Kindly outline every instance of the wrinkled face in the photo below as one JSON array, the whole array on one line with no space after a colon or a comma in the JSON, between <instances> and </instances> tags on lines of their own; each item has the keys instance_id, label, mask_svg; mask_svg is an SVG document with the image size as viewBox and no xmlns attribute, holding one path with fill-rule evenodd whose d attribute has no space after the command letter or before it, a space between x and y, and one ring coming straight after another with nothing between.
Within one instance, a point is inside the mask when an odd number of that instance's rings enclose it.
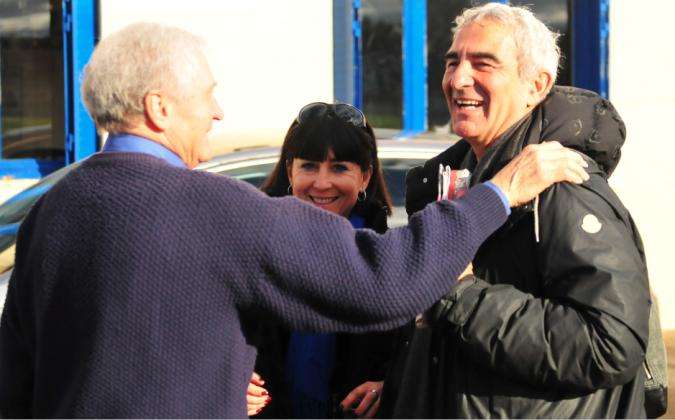
<instances>
[{"instance_id":1,"label":"wrinkled face","mask_svg":"<svg viewBox=\"0 0 675 420\"><path fill-rule=\"evenodd\" d=\"M334 153L330 151L326 161L314 161L297 158L293 159L292 163L288 168L288 176L294 196L331 212L347 217L356 203L359 191L365 190L368 185L371 176L370 171L364 172L357 163L346 161L334 161Z\"/></svg>"},{"instance_id":2,"label":"wrinkled face","mask_svg":"<svg viewBox=\"0 0 675 420\"><path fill-rule=\"evenodd\" d=\"M165 133L167 139L179 155L187 164L191 168L202 162L212 158L211 148L208 139L208 134L211 129L214 120L219 120L223 118L222 110L214 96L214 91L216 83L204 56L199 53L199 59L196 69L196 73L190 92L182 97L173 97L173 112L170 126Z\"/></svg>"},{"instance_id":3,"label":"wrinkled face","mask_svg":"<svg viewBox=\"0 0 675 420\"><path fill-rule=\"evenodd\" d=\"M518 70L517 49L509 28L489 20L482 20L470 24L457 33L446 57L445 73L443 79L442 86L450 113L453 131L462 138L487 146L530 111L529 106L533 101L531 84L519 78Z\"/></svg>"}]
</instances>

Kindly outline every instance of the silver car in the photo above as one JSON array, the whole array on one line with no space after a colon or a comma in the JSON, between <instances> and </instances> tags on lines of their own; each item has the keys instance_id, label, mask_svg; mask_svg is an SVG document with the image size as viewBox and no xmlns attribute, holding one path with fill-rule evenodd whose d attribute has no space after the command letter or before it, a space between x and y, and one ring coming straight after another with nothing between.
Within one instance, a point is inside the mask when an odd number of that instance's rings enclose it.
<instances>
[{"instance_id":1,"label":"silver car","mask_svg":"<svg viewBox=\"0 0 675 420\"><path fill-rule=\"evenodd\" d=\"M405 185L405 175L408 169L420 164L443 151L449 145L449 141L425 140L378 140L378 153L387 185L390 191L394 207L392 216L389 220L389 225L393 227L406 224L407 218L404 207ZM4 304L7 285L14 263L14 255L16 236L21 222L35 202L59 180L79 164L73 164L49 175L33 186L11 198L0 207L0 309ZM277 162L280 151L280 147L263 147L237 151L219 156L201 165L197 169L229 176L260 186Z\"/></svg>"}]
</instances>

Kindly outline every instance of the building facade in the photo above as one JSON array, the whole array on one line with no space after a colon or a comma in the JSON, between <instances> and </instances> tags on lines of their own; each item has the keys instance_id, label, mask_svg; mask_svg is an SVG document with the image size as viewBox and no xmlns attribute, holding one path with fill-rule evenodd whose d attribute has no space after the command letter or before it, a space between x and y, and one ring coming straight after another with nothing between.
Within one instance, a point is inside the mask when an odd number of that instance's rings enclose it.
<instances>
[{"instance_id":1,"label":"building facade","mask_svg":"<svg viewBox=\"0 0 675 420\"><path fill-rule=\"evenodd\" d=\"M485 1L463 0L194 0L3 0L0 8L0 199L59 168L96 152L101 142L79 98L80 74L98 39L134 21L155 21L185 28L204 37L209 45L208 56L219 84L217 94L226 118L215 126L211 138L217 152L257 145L278 144L300 106L312 101L344 101L362 107L380 134L393 137L442 136L449 134L449 118L440 87L443 70L443 56L449 45L451 21L462 9ZM591 89L611 99L628 124L628 137L622 162L610 181L634 214L645 240L653 288L663 301L675 295L668 262L669 240L675 233L670 215L675 213L675 196L667 169L675 151L666 126L669 116L675 115L675 55L668 52L669 17L675 6L668 0L515 0L510 3L528 5L550 27L559 32L563 57L558 82ZM664 327L675 329L675 310L662 303Z\"/></svg>"}]
</instances>

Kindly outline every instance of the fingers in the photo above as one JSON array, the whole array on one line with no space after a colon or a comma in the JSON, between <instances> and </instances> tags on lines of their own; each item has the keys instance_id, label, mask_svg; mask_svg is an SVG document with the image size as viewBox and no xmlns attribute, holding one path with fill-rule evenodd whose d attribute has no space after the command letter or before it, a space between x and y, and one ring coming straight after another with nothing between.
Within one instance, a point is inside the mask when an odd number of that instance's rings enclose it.
<instances>
[{"instance_id":1,"label":"fingers","mask_svg":"<svg viewBox=\"0 0 675 420\"><path fill-rule=\"evenodd\" d=\"M247 402L247 412L249 416L255 415L261 412L271 401L271 396L256 396L247 394L246 398Z\"/></svg>"},{"instance_id":2,"label":"fingers","mask_svg":"<svg viewBox=\"0 0 675 420\"><path fill-rule=\"evenodd\" d=\"M354 410L354 414L359 418L370 418L365 416L375 404L379 402L380 397L380 393L377 389L373 389L365 395L359 404Z\"/></svg>"},{"instance_id":3,"label":"fingers","mask_svg":"<svg viewBox=\"0 0 675 420\"><path fill-rule=\"evenodd\" d=\"M341 401L340 405L345 412L349 410L354 406L363 398L368 391L368 388L366 387L366 383L360 385L355 388Z\"/></svg>"},{"instance_id":4,"label":"fingers","mask_svg":"<svg viewBox=\"0 0 675 420\"><path fill-rule=\"evenodd\" d=\"M258 414L271 402L271 398L268 394L267 390L261 386L265 383L259 375L254 372L247 387L246 399L247 401L247 415L252 416Z\"/></svg>"},{"instance_id":5,"label":"fingers","mask_svg":"<svg viewBox=\"0 0 675 420\"><path fill-rule=\"evenodd\" d=\"M380 406L381 401L381 397L378 397L378 398L371 407L362 418L374 418L378 411Z\"/></svg>"},{"instance_id":6,"label":"fingers","mask_svg":"<svg viewBox=\"0 0 675 420\"><path fill-rule=\"evenodd\" d=\"M258 396L266 396L268 395L268 391L264 388L253 384L254 383L249 383L248 387L247 388L247 395Z\"/></svg>"},{"instance_id":7,"label":"fingers","mask_svg":"<svg viewBox=\"0 0 675 420\"><path fill-rule=\"evenodd\" d=\"M588 165L581 155L569 149L563 149L555 153L541 154L538 158L537 163L540 167L539 171L542 179L554 182L570 182L579 184L589 179L589 176L585 169Z\"/></svg>"},{"instance_id":8,"label":"fingers","mask_svg":"<svg viewBox=\"0 0 675 420\"><path fill-rule=\"evenodd\" d=\"M256 385L260 386L264 385L265 381L260 377L260 375L253 371L250 382Z\"/></svg>"},{"instance_id":9,"label":"fingers","mask_svg":"<svg viewBox=\"0 0 675 420\"><path fill-rule=\"evenodd\" d=\"M347 395L340 404L344 412L352 411L356 417L363 418L373 418L379 407L379 402L383 385L383 381L375 382L369 381L358 386ZM352 410L355 405L357 407Z\"/></svg>"},{"instance_id":10,"label":"fingers","mask_svg":"<svg viewBox=\"0 0 675 420\"><path fill-rule=\"evenodd\" d=\"M556 182L566 182L581 183L589 178L585 169L588 165L580 154L563 147L558 142L547 142L537 145L529 145L500 171L496 175L491 181L503 191L512 207L520 205L533 199L536 195Z\"/></svg>"}]
</instances>

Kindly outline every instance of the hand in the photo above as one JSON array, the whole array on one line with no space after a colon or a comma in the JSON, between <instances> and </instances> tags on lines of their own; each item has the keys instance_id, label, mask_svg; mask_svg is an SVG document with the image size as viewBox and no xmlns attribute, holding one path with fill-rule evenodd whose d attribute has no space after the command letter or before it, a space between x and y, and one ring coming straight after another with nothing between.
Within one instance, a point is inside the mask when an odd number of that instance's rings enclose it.
<instances>
[{"instance_id":1,"label":"hand","mask_svg":"<svg viewBox=\"0 0 675 420\"><path fill-rule=\"evenodd\" d=\"M507 197L512 208L530 201L542 191L554 183L566 181L579 184L590 178L584 169L588 166L580 154L563 147L560 143L551 141L525 147L522 152L493 177L491 181L501 189Z\"/></svg>"},{"instance_id":2,"label":"hand","mask_svg":"<svg viewBox=\"0 0 675 420\"><path fill-rule=\"evenodd\" d=\"M467 276L473 275L473 267L471 261L460 275L457 280L458 282L463 280L467 278Z\"/></svg>"},{"instance_id":3,"label":"hand","mask_svg":"<svg viewBox=\"0 0 675 420\"><path fill-rule=\"evenodd\" d=\"M352 390L343 400L340 404L344 413L352 411L357 418L373 418L379 409L383 385L383 381L377 382L365 382ZM351 408L355 406L357 408Z\"/></svg>"},{"instance_id":4,"label":"hand","mask_svg":"<svg viewBox=\"0 0 675 420\"><path fill-rule=\"evenodd\" d=\"M269 403L271 399L266 389L261 387L264 385L264 381L257 373L253 372L252 376L247 388L246 401L247 399L247 415L252 416L260 413Z\"/></svg>"}]
</instances>

